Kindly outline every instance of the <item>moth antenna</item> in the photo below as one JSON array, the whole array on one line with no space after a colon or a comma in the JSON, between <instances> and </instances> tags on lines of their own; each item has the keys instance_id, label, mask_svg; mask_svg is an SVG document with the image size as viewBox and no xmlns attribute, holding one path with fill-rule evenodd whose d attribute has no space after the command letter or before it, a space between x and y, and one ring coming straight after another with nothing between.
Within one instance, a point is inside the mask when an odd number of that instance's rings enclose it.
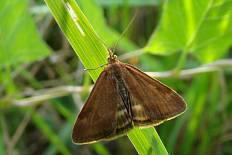
<instances>
[{"instance_id":1,"label":"moth antenna","mask_svg":"<svg viewBox=\"0 0 232 155\"><path fill-rule=\"evenodd\" d=\"M126 27L123 31L116 43L114 45L112 51L109 52L110 56L111 54L114 55L116 47L118 46L119 42L125 35L128 31L129 27L130 28L134 21L137 16L137 11L138 13L137 9L136 11L132 18Z\"/></svg>"}]
</instances>

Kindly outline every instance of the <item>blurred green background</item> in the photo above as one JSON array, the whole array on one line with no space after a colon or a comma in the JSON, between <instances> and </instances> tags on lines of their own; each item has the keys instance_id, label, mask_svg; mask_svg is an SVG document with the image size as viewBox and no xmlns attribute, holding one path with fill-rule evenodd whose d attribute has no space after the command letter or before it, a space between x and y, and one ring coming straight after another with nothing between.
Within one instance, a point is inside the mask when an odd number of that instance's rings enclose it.
<instances>
[{"instance_id":1,"label":"blurred green background","mask_svg":"<svg viewBox=\"0 0 232 155\"><path fill-rule=\"evenodd\" d=\"M76 117L89 94L90 87L93 83L91 77L95 81L99 71L85 72L84 68L95 68L106 62L107 53L103 45L115 50L120 60L134 65L165 83L183 96L187 103L188 107L187 111L182 115L155 128L156 129L168 153L172 155L227 155L232 154L232 61L232 52L231 48L232 42L232 0L203 0L199 1L189 0L90 0L70 0L45 0L46 4L41 0L0 0L0 147L0 155L33 155L42 154L46 155L61 154L67 155L71 154L88 155L129 155L138 154L127 136L108 142L100 142L89 145L76 145L72 143L71 138L72 127ZM79 22L80 26L87 25L77 32L78 27L71 27ZM86 17L85 19L76 7L76 2ZM152 154L165 154L165 152L154 153ZM100 39L95 36L95 32L99 35ZM152 147L157 144L150 142ZM121 35L126 28L125 35ZM92 26L88 26L88 20Z\"/></svg>"}]
</instances>

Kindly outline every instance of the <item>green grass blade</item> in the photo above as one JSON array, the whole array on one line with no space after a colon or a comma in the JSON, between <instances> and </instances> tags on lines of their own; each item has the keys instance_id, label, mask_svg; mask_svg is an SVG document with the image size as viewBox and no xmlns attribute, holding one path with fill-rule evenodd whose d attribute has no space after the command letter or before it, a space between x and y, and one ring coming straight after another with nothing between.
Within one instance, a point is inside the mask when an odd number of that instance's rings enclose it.
<instances>
[{"instance_id":1,"label":"green grass blade","mask_svg":"<svg viewBox=\"0 0 232 155\"><path fill-rule=\"evenodd\" d=\"M69 41L69 42L80 59L85 67L86 68L96 68L103 64L105 64L107 61L108 52L107 49L102 42L92 27L88 22L86 18L79 8L74 0L69 0L65 1L57 0L56 1L52 0L45 0L53 15L61 29ZM101 68L99 69L89 71L89 73L93 80L95 81L99 75L102 70Z\"/></svg>"},{"instance_id":2,"label":"green grass blade","mask_svg":"<svg viewBox=\"0 0 232 155\"><path fill-rule=\"evenodd\" d=\"M161 140L158 134L154 128L150 128L142 129L143 130L136 128L129 132L128 135L129 139L133 142L134 146L139 154L142 155L148 154L151 155L168 155L168 153ZM135 145L136 144L138 145Z\"/></svg>"},{"instance_id":3,"label":"green grass blade","mask_svg":"<svg viewBox=\"0 0 232 155\"><path fill-rule=\"evenodd\" d=\"M91 145L92 149L94 149L95 152L99 155L111 155L109 151L106 149L102 143L95 143Z\"/></svg>"},{"instance_id":4,"label":"green grass blade","mask_svg":"<svg viewBox=\"0 0 232 155\"><path fill-rule=\"evenodd\" d=\"M53 1L55 0L44 0L50 9L58 24L68 39L71 45L82 62L85 68L96 68L101 65L106 63L108 52L101 39L97 35L78 6L77 5L74 0L69 0L63 1L59 0ZM133 131L128 134L131 141L135 147L139 154L145 154L149 153L156 154L168 154L159 137L157 133L153 129L149 129L142 131L138 129L134 129ZM88 72L95 82L102 70L102 68Z\"/></svg>"},{"instance_id":5,"label":"green grass blade","mask_svg":"<svg viewBox=\"0 0 232 155\"><path fill-rule=\"evenodd\" d=\"M112 6L117 5L121 6L125 4L126 3L131 6L154 6L159 4L162 2L159 0L145 0L147 1L141 0L125 0L127 1L123 0L96 0L96 2L104 6Z\"/></svg>"},{"instance_id":6,"label":"green grass blade","mask_svg":"<svg viewBox=\"0 0 232 155\"><path fill-rule=\"evenodd\" d=\"M2 114L0 114L0 153L1 155L5 155L5 151L4 140L4 136L3 133L4 135L3 131L2 118Z\"/></svg>"},{"instance_id":7,"label":"green grass blade","mask_svg":"<svg viewBox=\"0 0 232 155\"><path fill-rule=\"evenodd\" d=\"M187 127L184 135L185 139L185 141L181 147L180 151L182 155L187 155L191 153L191 150L194 145L194 143L196 139L196 134L198 130L198 125L199 127L201 120L202 122L202 116L207 97L207 93L203 93L208 91L209 83L209 76L207 75L202 75L198 77L199 82L197 86L202 86L197 89L197 98L195 98L194 105L191 105L189 106L189 110L191 114L191 118L189 119L189 123ZM194 106L194 109L193 107Z\"/></svg>"},{"instance_id":8,"label":"green grass blade","mask_svg":"<svg viewBox=\"0 0 232 155\"><path fill-rule=\"evenodd\" d=\"M35 112L34 114L33 112L32 119L34 123L41 132L47 137L49 141L55 145L56 145L56 146L60 153L61 153L65 155L71 155L71 154L68 149L65 145L61 140L48 125L40 115Z\"/></svg>"},{"instance_id":9,"label":"green grass blade","mask_svg":"<svg viewBox=\"0 0 232 155\"><path fill-rule=\"evenodd\" d=\"M61 141L66 142L67 142L70 137L70 131L72 130L73 124L69 122L68 122L66 123L65 123L61 129L59 131L58 136ZM59 148L57 148L57 145L53 143L50 143L50 144L47 148L45 152L42 153L45 155L52 155L56 154Z\"/></svg>"},{"instance_id":10,"label":"green grass blade","mask_svg":"<svg viewBox=\"0 0 232 155\"><path fill-rule=\"evenodd\" d=\"M223 128L221 122L215 119L211 119L207 120L207 118L212 118L218 115L217 112L218 105L218 101L220 101L220 93L222 86L221 88L220 83L217 82L220 81L221 75L220 75L221 73L217 74L213 74L211 78L212 78L211 81L212 81L208 92L209 92L208 96L210 96L209 99L208 98L210 104L207 105L207 116L205 116L203 117L204 121L202 124L207 124L207 128L202 128L205 129L201 131L202 136L200 141L198 150L195 152L199 155L203 155L207 154L208 149L211 145L211 142L215 140L213 139L217 139L217 136L221 134L221 128ZM222 114L219 118L218 116L219 119L223 117Z\"/></svg>"}]
</instances>

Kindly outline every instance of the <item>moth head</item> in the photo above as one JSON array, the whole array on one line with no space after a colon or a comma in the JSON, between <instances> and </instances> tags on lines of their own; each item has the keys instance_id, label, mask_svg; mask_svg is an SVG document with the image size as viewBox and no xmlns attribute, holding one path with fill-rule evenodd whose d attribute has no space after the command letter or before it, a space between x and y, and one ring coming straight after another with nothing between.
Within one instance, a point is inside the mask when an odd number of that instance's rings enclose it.
<instances>
[{"instance_id":1,"label":"moth head","mask_svg":"<svg viewBox=\"0 0 232 155\"><path fill-rule=\"evenodd\" d=\"M109 51L108 63L109 62L111 64L116 62L117 61L117 57L113 52Z\"/></svg>"}]
</instances>

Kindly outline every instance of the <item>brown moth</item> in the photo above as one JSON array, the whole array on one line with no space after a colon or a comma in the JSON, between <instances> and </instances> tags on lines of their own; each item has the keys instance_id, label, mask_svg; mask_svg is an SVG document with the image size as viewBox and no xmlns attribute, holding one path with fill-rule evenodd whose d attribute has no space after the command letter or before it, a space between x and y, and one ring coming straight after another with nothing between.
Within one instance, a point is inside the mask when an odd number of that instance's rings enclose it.
<instances>
[{"instance_id":1,"label":"brown moth","mask_svg":"<svg viewBox=\"0 0 232 155\"><path fill-rule=\"evenodd\" d=\"M173 90L169 88L157 80L150 77L131 65L120 62L111 51L108 59L108 63L104 70L100 75L86 103L82 109L74 125L72 136L73 142L82 144L91 143L101 140L109 140L125 134L134 127L149 127L158 125L163 122L172 119L176 117L185 111L186 105L183 99Z\"/></svg>"}]
</instances>

